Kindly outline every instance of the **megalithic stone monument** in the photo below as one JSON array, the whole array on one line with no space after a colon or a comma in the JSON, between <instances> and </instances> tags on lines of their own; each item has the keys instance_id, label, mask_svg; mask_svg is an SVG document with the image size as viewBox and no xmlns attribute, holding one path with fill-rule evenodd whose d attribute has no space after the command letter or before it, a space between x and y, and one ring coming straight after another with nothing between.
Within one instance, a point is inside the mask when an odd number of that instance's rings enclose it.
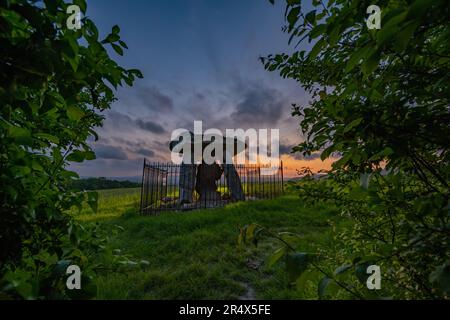
<instances>
[{"instance_id":1,"label":"megalithic stone monument","mask_svg":"<svg viewBox=\"0 0 450 320\"><path fill-rule=\"evenodd\" d=\"M222 161L222 167L216 163L212 164L203 163L198 165L182 163L180 169L179 187L180 189L180 204L193 202L193 192L195 189L200 196L200 200L210 199L212 201L216 201L218 196L217 187L215 181L219 180L223 171L230 193L231 199L235 201L241 200L245 200L245 197L240 178L235 166L231 163L226 163L226 159L236 155L241 152L245 151L246 144L236 138L233 139L224 137L222 145L223 149L223 159L216 159ZM194 135L191 131L191 143L190 147L192 160L194 157ZM172 151L175 146L182 142L182 139L170 142L170 150ZM227 144L233 144L232 155L227 155ZM202 152L211 142L205 141L199 139L202 143Z\"/></svg>"}]
</instances>

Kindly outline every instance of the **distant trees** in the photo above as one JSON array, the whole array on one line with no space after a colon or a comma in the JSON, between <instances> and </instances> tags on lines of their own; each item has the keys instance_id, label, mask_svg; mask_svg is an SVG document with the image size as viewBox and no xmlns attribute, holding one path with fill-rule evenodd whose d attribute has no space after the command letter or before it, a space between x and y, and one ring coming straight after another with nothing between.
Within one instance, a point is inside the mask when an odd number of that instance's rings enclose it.
<instances>
[{"instance_id":1,"label":"distant trees","mask_svg":"<svg viewBox=\"0 0 450 320\"><path fill-rule=\"evenodd\" d=\"M448 22L450 7L445 0L403 0L380 1L376 3L381 9L381 30L366 27L367 9L374 1L350 0L311 1L312 10L305 11L305 1L287 0L285 30L290 36L289 43L310 46L311 50L298 50L291 54L270 55L262 60L267 70L278 71L282 77L295 79L312 97L308 105L294 105L292 114L299 117L305 140L293 150L307 155L320 150L323 160L333 154L341 156L333 165L332 175L334 182L320 181L299 184L300 193L306 199L336 202L355 223L353 231L340 238L346 240L342 248L346 254L349 267L340 269L339 275L371 261L382 264L383 277L396 284L399 290L383 293L397 297L422 298L450 297L450 218L449 214L450 168L450 26ZM335 280L326 279L321 282L323 287Z\"/></svg>"},{"instance_id":2,"label":"distant trees","mask_svg":"<svg viewBox=\"0 0 450 320\"><path fill-rule=\"evenodd\" d=\"M73 189L82 190L98 190L107 189L128 188L136 188L141 186L141 184L136 182L126 181L111 180L103 177L97 178L90 178L80 179L72 181L71 185Z\"/></svg>"},{"instance_id":3,"label":"distant trees","mask_svg":"<svg viewBox=\"0 0 450 320\"><path fill-rule=\"evenodd\" d=\"M105 46L110 46L120 55L127 46L120 38L119 26L114 26L111 33L104 39L100 39L99 33L93 21L86 17L81 19L81 29L73 29L73 10L67 10L69 5L61 0L28 1L24 0L0 1L0 211L0 296L12 298L31 298L68 297L61 279L68 263L78 264L83 270L83 274L88 277L90 267L87 248L96 247L82 244L91 242L91 238L65 212L74 205L80 206L87 195L89 204L95 209L97 197L95 193L84 194L70 189L70 181L78 177L76 173L66 170L67 161L79 162L94 159L95 155L87 143L88 136L97 137L94 128L102 125L103 117L100 112L108 108L115 99L113 90L124 83L132 85L136 77L143 77L138 70L125 70L110 58ZM73 0L81 13L86 14L86 0ZM92 287L85 282L85 291Z\"/></svg>"}]
</instances>

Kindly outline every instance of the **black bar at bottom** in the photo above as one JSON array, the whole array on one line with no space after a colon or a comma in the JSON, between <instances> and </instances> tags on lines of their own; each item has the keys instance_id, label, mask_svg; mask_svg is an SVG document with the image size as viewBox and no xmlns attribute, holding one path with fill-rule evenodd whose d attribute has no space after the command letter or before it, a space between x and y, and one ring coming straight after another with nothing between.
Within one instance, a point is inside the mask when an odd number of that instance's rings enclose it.
<instances>
[{"instance_id":1,"label":"black bar at bottom","mask_svg":"<svg viewBox=\"0 0 450 320\"><path fill-rule=\"evenodd\" d=\"M402 318L407 318L408 312L415 313L421 310L432 310L438 315L438 308L447 309L449 305L448 301L404 301L386 300L344 301L280 300L233 300L211 301L207 300L193 301L169 301L165 300L159 301L155 300L149 301L98 301L0 301L0 307L3 313L10 311L17 315L21 313L29 312L36 316L39 312L47 318L65 318L70 314L70 318L78 318L88 314L92 317L96 312L103 317L109 312L115 316L122 316L129 317L132 309L132 314L143 314L145 319L321 319L325 316L331 316L331 319L339 319L341 314L344 319L375 319L386 320L392 318L394 311L401 313Z\"/></svg>"}]
</instances>

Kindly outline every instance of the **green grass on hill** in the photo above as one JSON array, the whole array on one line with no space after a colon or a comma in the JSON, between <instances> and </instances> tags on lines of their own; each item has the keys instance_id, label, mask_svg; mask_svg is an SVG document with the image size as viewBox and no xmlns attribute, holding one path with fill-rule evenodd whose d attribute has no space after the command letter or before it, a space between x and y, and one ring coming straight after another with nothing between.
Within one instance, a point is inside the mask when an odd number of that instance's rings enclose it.
<instances>
[{"instance_id":1,"label":"green grass on hill","mask_svg":"<svg viewBox=\"0 0 450 320\"><path fill-rule=\"evenodd\" d=\"M126 188L122 189L118 189L98 190L99 200L98 198L99 203L96 215L89 206L85 202L80 213L76 207L72 209L71 213L77 216L77 219L84 221L96 221L104 219L116 218L127 212L138 212L140 200L141 188Z\"/></svg>"},{"instance_id":2,"label":"green grass on hill","mask_svg":"<svg viewBox=\"0 0 450 320\"><path fill-rule=\"evenodd\" d=\"M298 292L290 286L281 263L269 268L265 260L278 244L271 240L264 241L256 248L250 246L242 248L237 246L238 227L255 222L268 227L275 231L288 231L300 234L298 248L303 251L314 250L318 246L332 246L331 229L332 224L339 226L345 223L334 208L321 206L305 207L296 196L287 195L271 200L235 203L222 208L173 213L164 213L159 216L141 216L137 214L139 195L138 190L125 189L122 196L118 190L100 192L99 214L89 213L86 208L78 217L81 221L99 221L106 230L114 230L118 224L124 230L111 238L112 246L131 256L134 261L146 260L149 264L124 267L115 272L106 272L99 277L98 284L98 299L226 299L249 298L274 299L317 298L317 283L310 283L304 292Z\"/></svg>"}]
</instances>

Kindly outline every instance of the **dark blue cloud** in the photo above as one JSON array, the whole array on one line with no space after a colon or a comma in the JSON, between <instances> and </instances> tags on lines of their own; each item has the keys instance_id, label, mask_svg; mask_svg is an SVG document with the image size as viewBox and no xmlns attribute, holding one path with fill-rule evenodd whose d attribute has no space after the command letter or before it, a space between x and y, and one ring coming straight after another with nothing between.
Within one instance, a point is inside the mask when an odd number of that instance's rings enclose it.
<instances>
[{"instance_id":1,"label":"dark blue cloud","mask_svg":"<svg viewBox=\"0 0 450 320\"><path fill-rule=\"evenodd\" d=\"M150 149L140 148L139 148L135 150L135 153L148 157L153 157L155 156L155 152Z\"/></svg>"},{"instance_id":2,"label":"dark blue cloud","mask_svg":"<svg viewBox=\"0 0 450 320\"><path fill-rule=\"evenodd\" d=\"M127 155L120 147L116 147L111 145L100 144L96 144L94 148L94 150L96 154L96 158L99 159L105 159L124 160L128 160L128 156Z\"/></svg>"},{"instance_id":3,"label":"dark blue cloud","mask_svg":"<svg viewBox=\"0 0 450 320\"><path fill-rule=\"evenodd\" d=\"M168 112L173 110L174 103L172 98L166 94L162 93L157 87L153 86L151 87L139 87L136 93L138 97L141 101L142 105L150 110L160 112Z\"/></svg>"},{"instance_id":4,"label":"dark blue cloud","mask_svg":"<svg viewBox=\"0 0 450 320\"><path fill-rule=\"evenodd\" d=\"M166 131L162 126L154 122L150 121L146 121L139 119L137 119L136 122L137 126L142 129L148 131L152 133L159 134L165 133Z\"/></svg>"},{"instance_id":5,"label":"dark blue cloud","mask_svg":"<svg viewBox=\"0 0 450 320\"><path fill-rule=\"evenodd\" d=\"M274 127L285 113L286 109L289 109L289 103L288 101L281 92L264 84L256 82L252 84L244 83L235 91L235 95L240 98L235 110L231 115L231 119L241 125L245 125L247 127Z\"/></svg>"}]
</instances>

